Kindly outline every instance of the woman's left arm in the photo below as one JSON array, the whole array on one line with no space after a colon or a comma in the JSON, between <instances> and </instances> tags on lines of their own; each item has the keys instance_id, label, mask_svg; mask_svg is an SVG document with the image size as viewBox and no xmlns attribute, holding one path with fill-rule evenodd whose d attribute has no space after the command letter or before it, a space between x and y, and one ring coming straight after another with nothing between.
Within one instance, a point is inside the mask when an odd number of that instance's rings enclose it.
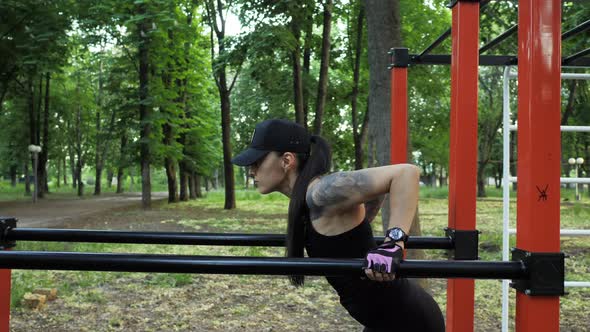
<instances>
[{"instance_id":1,"label":"woman's left arm","mask_svg":"<svg viewBox=\"0 0 590 332\"><path fill-rule=\"evenodd\" d=\"M385 194L389 193L390 214L389 221L389 228L398 227L408 233L411 226L418 202L419 180L419 168L409 164L392 165L347 172L337 172L323 177L316 183L309 188L306 198L309 208L323 215L336 214L340 211L347 210L356 205L375 200Z\"/></svg>"}]
</instances>

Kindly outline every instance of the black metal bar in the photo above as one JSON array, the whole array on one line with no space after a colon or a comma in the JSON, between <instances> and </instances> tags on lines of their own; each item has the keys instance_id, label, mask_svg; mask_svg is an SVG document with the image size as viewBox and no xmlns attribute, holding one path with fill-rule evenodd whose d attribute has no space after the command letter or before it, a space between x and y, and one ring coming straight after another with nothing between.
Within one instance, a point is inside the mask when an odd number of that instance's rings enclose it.
<instances>
[{"instance_id":1,"label":"black metal bar","mask_svg":"<svg viewBox=\"0 0 590 332\"><path fill-rule=\"evenodd\" d=\"M420 58L421 58L427 54L435 48L451 35L451 28L447 30L442 34L431 44L423 51L418 55L415 57Z\"/></svg>"},{"instance_id":2,"label":"black metal bar","mask_svg":"<svg viewBox=\"0 0 590 332\"><path fill-rule=\"evenodd\" d=\"M417 55L410 55L410 65L451 65L451 55L447 54L434 54L432 55L427 55L420 57ZM479 62L479 66L502 66L507 65L511 61L517 57L514 55L500 56L502 55L480 55Z\"/></svg>"},{"instance_id":3,"label":"black metal bar","mask_svg":"<svg viewBox=\"0 0 590 332\"><path fill-rule=\"evenodd\" d=\"M285 245L285 234L251 234L229 233L194 233L172 232L142 232L64 229L26 228L15 228L8 231L6 235L7 239L13 241L36 241L69 242L113 243L142 244L190 245L247 246L269 246L280 247ZM419 237L411 236L405 247L415 249L453 249L453 241L448 237ZM376 236L377 243L382 243L385 238Z\"/></svg>"},{"instance_id":4,"label":"black metal bar","mask_svg":"<svg viewBox=\"0 0 590 332\"><path fill-rule=\"evenodd\" d=\"M590 20L588 20L575 27L568 31L563 33L562 36L562 40L565 40L574 36L579 33L584 31L585 30L590 29Z\"/></svg>"},{"instance_id":5,"label":"black metal bar","mask_svg":"<svg viewBox=\"0 0 590 332\"><path fill-rule=\"evenodd\" d=\"M410 57L410 65L450 65L451 61L451 55L445 54L426 55L419 58L418 55L412 54ZM496 66L517 65L517 55L480 55L479 66ZM590 67L590 57L583 57L588 54L588 50L585 50L567 58L563 58L562 64L573 67Z\"/></svg>"},{"instance_id":6,"label":"black metal bar","mask_svg":"<svg viewBox=\"0 0 590 332\"><path fill-rule=\"evenodd\" d=\"M494 47L509 37L517 31L518 25L514 25L507 30L505 31L501 34L497 36L497 37L486 44L479 49L479 54L481 54Z\"/></svg>"},{"instance_id":7,"label":"black metal bar","mask_svg":"<svg viewBox=\"0 0 590 332\"><path fill-rule=\"evenodd\" d=\"M191 256L95 253L49 252L2 251L0 255L0 268L6 269L107 271L136 272L187 273L220 274L279 275L362 275L363 259L284 258L276 257L235 257L213 256ZM520 279L528 277L525 265L519 262L447 261L406 260L401 262L398 274L405 277L502 279Z\"/></svg>"},{"instance_id":8,"label":"black metal bar","mask_svg":"<svg viewBox=\"0 0 590 332\"><path fill-rule=\"evenodd\" d=\"M565 65L570 65L577 60L580 59L585 56L590 54L590 48L588 48L586 49L581 51L565 58L563 59L562 64Z\"/></svg>"}]
</instances>

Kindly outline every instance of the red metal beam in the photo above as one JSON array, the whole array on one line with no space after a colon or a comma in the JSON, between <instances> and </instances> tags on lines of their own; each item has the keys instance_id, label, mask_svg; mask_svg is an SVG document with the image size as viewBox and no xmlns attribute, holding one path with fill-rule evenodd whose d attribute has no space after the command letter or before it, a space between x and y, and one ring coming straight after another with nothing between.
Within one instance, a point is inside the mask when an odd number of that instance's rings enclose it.
<instances>
[{"instance_id":1,"label":"red metal beam","mask_svg":"<svg viewBox=\"0 0 590 332\"><path fill-rule=\"evenodd\" d=\"M530 1L519 1L518 64L518 155L517 172L518 176L517 209L517 247L528 251L539 252L558 252L560 248L560 92L561 77L561 0ZM516 331L559 331L559 297L534 297L518 292L516 300Z\"/></svg>"},{"instance_id":2,"label":"red metal beam","mask_svg":"<svg viewBox=\"0 0 590 332\"><path fill-rule=\"evenodd\" d=\"M407 98L407 81L408 49L396 48L391 53L393 62L391 68L391 121L390 126L391 130L390 147L390 160L391 164L407 163L407 153L408 144L408 121Z\"/></svg>"},{"instance_id":3,"label":"red metal beam","mask_svg":"<svg viewBox=\"0 0 590 332\"><path fill-rule=\"evenodd\" d=\"M11 269L1 269L0 272L0 332L10 332L10 312L11 290Z\"/></svg>"},{"instance_id":4,"label":"red metal beam","mask_svg":"<svg viewBox=\"0 0 590 332\"><path fill-rule=\"evenodd\" d=\"M452 10L452 47L451 70L451 118L449 174L449 200L448 223L449 227L459 230L475 230L476 222L476 185L477 163L478 91L479 31L479 2L459 0ZM447 331L473 331L474 313L474 288L475 284L473 279L456 280L450 279L447 284Z\"/></svg>"}]
</instances>

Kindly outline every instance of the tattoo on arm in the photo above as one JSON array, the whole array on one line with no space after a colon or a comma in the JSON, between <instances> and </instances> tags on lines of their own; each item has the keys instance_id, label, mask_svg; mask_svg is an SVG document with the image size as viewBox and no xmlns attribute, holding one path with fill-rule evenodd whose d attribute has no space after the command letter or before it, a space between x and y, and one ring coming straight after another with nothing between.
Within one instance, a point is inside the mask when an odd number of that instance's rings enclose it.
<instances>
[{"instance_id":1,"label":"tattoo on arm","mask_svg":"<svg viewBox=\"0 0 590 332\"><path fill-rule=\"evenodd\" d=\"M382 195L372 200L365 203L365 217L370 223L376 217L380 210L382 206L383 202L385 198L385 195Z\"/></svg>"},{"instance_id":2,"label":"tattoo on arm","mask_svg":"<svg viewBox=\"0 0 590 332\"><path fill-rule=\"evenodd\" d=\"M337 172L324 177L314 186L312 190L307 192L306 200L310 210L310 216L311 220L319 218L322 214L324 208L346 201L346 199L352 196L366 193L371 184L370 178L365 174L358 172Z\"/></svg>"}]
</instances>

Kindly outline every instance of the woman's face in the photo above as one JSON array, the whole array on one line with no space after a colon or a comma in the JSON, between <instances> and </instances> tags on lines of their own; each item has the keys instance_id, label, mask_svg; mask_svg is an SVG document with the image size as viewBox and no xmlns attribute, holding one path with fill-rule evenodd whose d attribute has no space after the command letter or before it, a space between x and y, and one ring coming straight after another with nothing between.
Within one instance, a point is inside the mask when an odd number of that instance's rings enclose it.
<instances>
[{"instance_id":1,"label":"woman's face","mask_svg":"<svg viewBox=\"0 0 590 332\"><path fill-rule=\"evenodd\" d=\"M276 152L271 152L249 167L249 173L251 177L253 177L258 190L262 194L267 194L277 190L286 178L286 172L282 160L282 155Z\"/></svg>"}]
</instances>

